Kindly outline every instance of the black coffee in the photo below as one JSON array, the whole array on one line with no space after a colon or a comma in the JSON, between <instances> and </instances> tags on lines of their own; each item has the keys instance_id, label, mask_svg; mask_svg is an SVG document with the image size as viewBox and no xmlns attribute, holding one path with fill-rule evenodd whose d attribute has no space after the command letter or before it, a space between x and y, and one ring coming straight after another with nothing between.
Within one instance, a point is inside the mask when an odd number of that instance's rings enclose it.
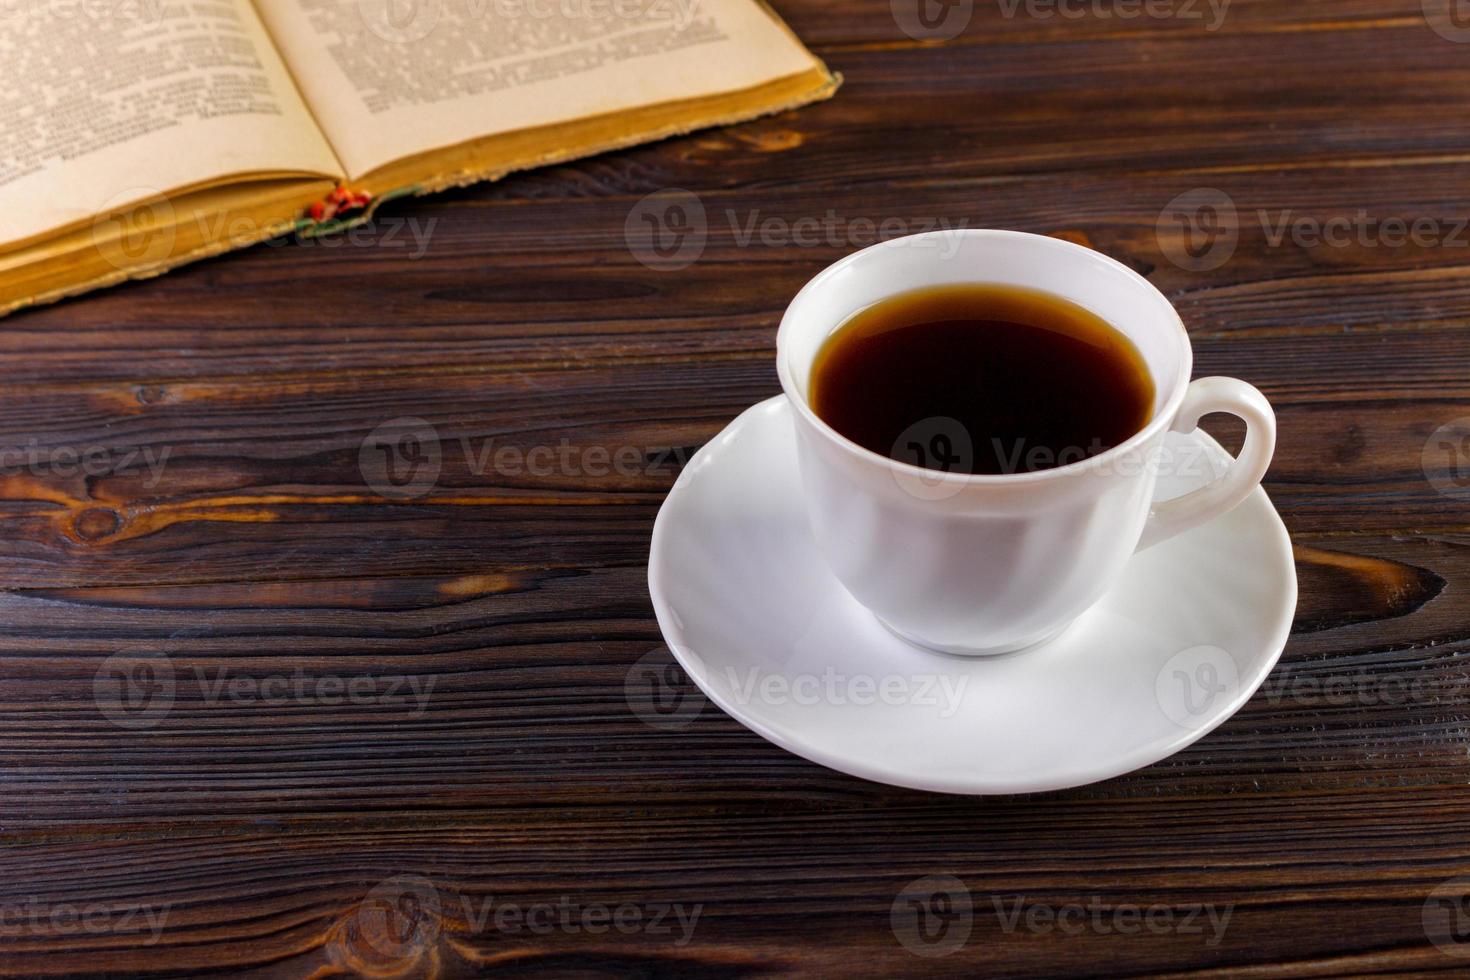
<instances>
[{"instance_id":1,"label":"black coffee","mask_svg":"<svg viewBox=\"0 0 1470 980\"><path fill-rule=\"evenodd\" d=\"M1030 289L993 285L961 285L921 289L890 297L851 316L825 341L812 367L809 398L815 413L838 432L867 449L900 461L949 472L1000 474L1039 471L1080 461L1126 441L1143 427L1151 416L1156 389L1140 354L1126 337L1098 316L1062 298Z\"/></svg>"}]
</instances>

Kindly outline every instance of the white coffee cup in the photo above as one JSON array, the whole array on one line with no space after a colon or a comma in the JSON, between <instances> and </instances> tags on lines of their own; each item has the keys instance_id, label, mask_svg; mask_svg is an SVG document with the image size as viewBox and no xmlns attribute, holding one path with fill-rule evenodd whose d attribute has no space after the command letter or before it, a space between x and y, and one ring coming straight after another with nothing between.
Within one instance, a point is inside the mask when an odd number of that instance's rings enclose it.
<instances>
[{"instance_id":1,"label":"white coffee cup","mask_svg":"<svg viewBox=\"0 0 1470 980\"><path fill-rule=\"evenodd\" d=\"M1045 641L1062 631L1107 592L1134 553L1225 513L1241 503L1263 479L1275 448L1275 417L1267 401L1254 387L1229 377L1191 380L1192 352L1186 329L1168 300L1143 277L1095 251L1056 239L1009 231L966 229L935 232L887 241L845 257L819 274L796 296L783 317L777 337L778 374L793 411L805 501L818 548L847 590L895 634L924 647L955 654L984 655L1014 651ZM1043 290L1091 310L1128 337L1141 353L1156 386L1151 420L1127 442L1083 461L1044 470L1001 475L944 473L889 459L844 438L815 414L808 401L810 369L825 339L851 315L885 298L916 288L959 283L1006 284ZM1198 490L1164 503L1153 500L1166 432L1192 432L1203 414L1227 412L1245 420L1249 429L1239 456L1224 474Z\"/></svg>"}]
</instances>

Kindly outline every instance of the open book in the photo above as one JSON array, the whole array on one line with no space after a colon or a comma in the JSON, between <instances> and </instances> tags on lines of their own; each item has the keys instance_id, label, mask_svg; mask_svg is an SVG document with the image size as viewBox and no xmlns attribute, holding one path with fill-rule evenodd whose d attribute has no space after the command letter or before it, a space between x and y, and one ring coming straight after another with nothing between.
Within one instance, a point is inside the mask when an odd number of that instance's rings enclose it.
<instances>
[{"instance_id":1,"label":"open book","mask_svg":"<svg viewBox=\"0 0 1470 980\"><path fill-rule=\"evenodd\" d=\"M424 193L808 103L832 94L839 82L759 0L0 0L0 62L7 82L0 96L0 314L294 232L310 235L362 220L386 198Z\"/></svg>"}]
</instances>

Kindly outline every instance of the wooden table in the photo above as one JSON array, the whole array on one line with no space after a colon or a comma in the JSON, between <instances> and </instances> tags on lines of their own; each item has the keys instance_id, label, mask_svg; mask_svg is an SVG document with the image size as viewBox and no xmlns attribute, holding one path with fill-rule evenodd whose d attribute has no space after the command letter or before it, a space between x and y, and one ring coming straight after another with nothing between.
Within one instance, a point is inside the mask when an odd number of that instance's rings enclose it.
<instances>
[{"instance_id":1,"label":"wooden table","mask_svg":"<svg viewBox=\"0 0 1470 980\"><path fill-rule=\"evenodd\" d=\"M1470 916L1470 775L1470 527L1470 231L1470 22L1422 12L1420 0L1235 0L1218 26L1204 0L1147 7L977 3L957 38L941 41L967 3L900 25L888 1L781 0L781 13L848 81L831 103L389 208L357 241L257 249L2 322L0 550L0 969L9 975L205 972L231 976L422 975L935 975L1464 973L1469 968ZM871 785L789 756L707 705L685 728L660 729L630 669L667 666L644 578L651 523L683 460L747 405L778 392L771 347L780 311L805 279L872 237L946 222L1065 235L1132 265L1174 300L1193 334L1198 374L1232 374L1260 386L1279 412L1281 441L1267 486L1295 539L1302 593L1293 636L1267 689L1219 731L1168 761L1103 784L1033 798L952 798ZM705 212L703 249L682 269L628 247L624 223L647 194L674 189L695 195ZM936 874L959 880L950 911L927 894L928 933L913 933L894 904Z\"/></svg>"}]
</instances>

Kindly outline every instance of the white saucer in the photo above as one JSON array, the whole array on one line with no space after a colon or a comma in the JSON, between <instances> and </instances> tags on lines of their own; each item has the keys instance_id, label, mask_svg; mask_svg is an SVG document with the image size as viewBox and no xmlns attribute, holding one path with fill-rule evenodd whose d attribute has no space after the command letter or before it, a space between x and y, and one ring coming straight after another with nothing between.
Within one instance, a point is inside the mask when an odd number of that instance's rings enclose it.
<instances>
[{"instance_id":1,"label":"white saucer","mask_svg":"<svg viewBox=\"0 0 1470 980\"><path fill-rule=\"evenodd\" d=\"M654 524L649 569L650 590L662 633L685 670L711 700L750 729L791 752L845 773L898 786L953 793L998 794L1055 790L1109 778L1156 762L1189 745L1228 719L1255 692L1277 661L1289 631L1298 591L1289 536L1265 493L1259 489L1234 512L1134 557L1117 586L1061 635L1027 651L991 658L958 658L918 648L891 634L834 579L815 550L800 495L790 408L783 395L751 407L694 456L670 493ZM1191 477L1161 477L1159 497L1169 499L1202 484L1226 454L1211 438L1200 433L1168 437L1176 451L1199 445L1206 461Z\"/></svg>"}]
</instances>

